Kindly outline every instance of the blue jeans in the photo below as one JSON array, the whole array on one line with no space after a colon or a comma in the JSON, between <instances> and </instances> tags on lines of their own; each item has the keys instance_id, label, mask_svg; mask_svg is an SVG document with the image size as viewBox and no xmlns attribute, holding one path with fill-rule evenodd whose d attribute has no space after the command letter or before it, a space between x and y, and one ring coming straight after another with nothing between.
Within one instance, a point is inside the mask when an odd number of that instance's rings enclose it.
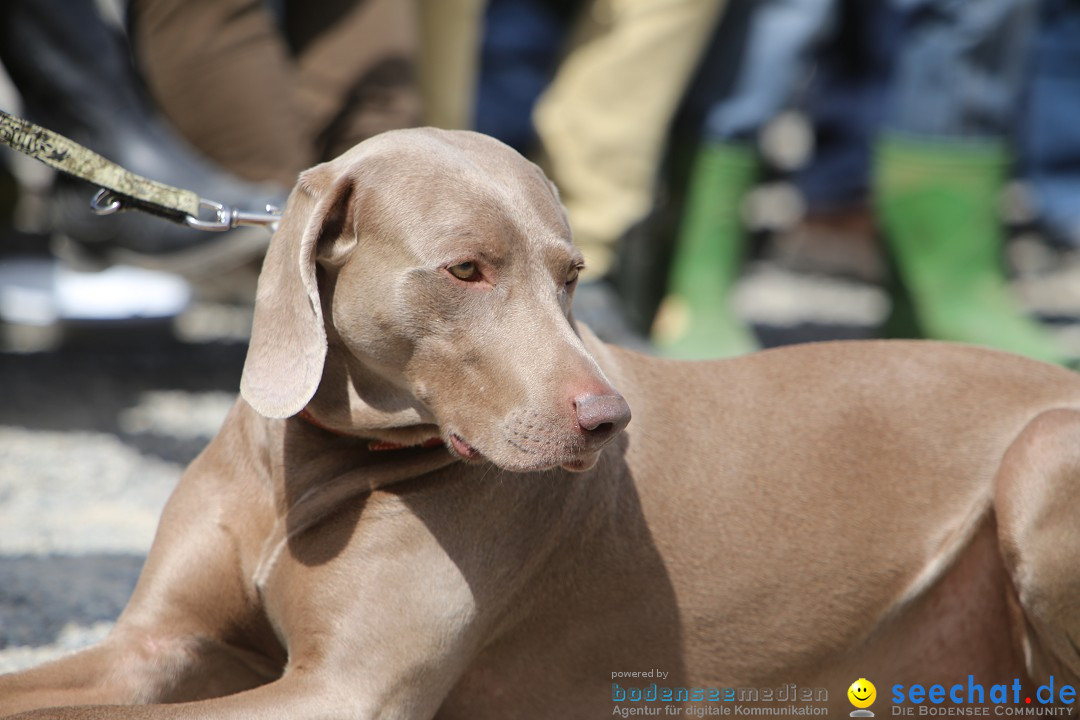
<instances>
[{"instance_id":1,"label":"blue jeans","mask_svg":"<svg viewBox=\"0 0 1080 720\"><path fill-rule=\"evenodd\" d=\"M836 31L839 7L836 0L759 0L754 6L736 76L730 88L711 105L702 133L705 141L751 141L769 120L787 107L807 108L817 124L819 144L811 165L797 179L812 206L836 206L854 202L866 187L871 141L882 129L914 136L959 140L972 139L1004 140L1015 126L1028 55L1038 9L1038 0L891 0L887 6L857 0L856 31L871 39L863 48L865 65L854 67L850 59L834 64L823 41ZM813 86L805 83L815 65L820 72Z\"/></svg>"},{"instance_id":2,"label":"blue jeans","mask_svg":"<svg viewBox=\"0 0 1080 720\"><path fill-rule=\"evenodd\" d=\"M901 14L903 42L897 65L887 127L901 133L945 139L982 138L1005 139L1014 129L1038 12L1038 0L891 0Z\"/></svg>"},{"instance_id":3,"label":"blue jeans","mask_svg":"<svg viewBox=\"0 0 1080 720\"><path fill-rule=\"evenodd\" d=\"M817 43L829 35L837 9L837 0L756 0L746 31L745 43L731 91L716 101L708 112L703 133L706 140L721 141L740 141L752 139L765 124L782 110L796 104L798 89L804 82L812 66ZM720 44L728 43L728 38L720 38Z\"/></svg>"},{"instance_id":4,"label":"blue jeans","mask_svg":"<svg viewBox=\"0 0 1080 720\"><path fill-rule=\"evenodd\" d=\"M532 150L538 140L532 124L532 108L554 74L571 20L572 3L562 0L490 0L486 8L477 91L474 126L477 131L493 136L524 153Z\"/></svg>"},{"instance_id":5,"label":"blue jeans","mask_svg":"<svg viewBox=\"0 0 1080 720\"><path fill-rule=\"evenodd\" d=\"M1032 188L1042 221L1055 240L1080 247L1080 3L1075 0L1045 0L1044 14L1035 45L1026 117L1021 125L1018 139L1021 156L1021 172Z\"/></svg>"},{"instance_id":6,"label":"blue jeans","mask_svg":"<svg viewBox=\"0 0 1080 720\"><path fill-rule=\"evenodd\" d=\"M822 49L818 56L818 67L808 91L805 106L814 130L814 152L810 162L795 175L794 180L808 205L815 210L834 210L864 205L869 189L871 147L878 130L884 122L896 57L899 53L899 16L889 4L857 1L845 3L836 34Z\"/></svg>"}]
</instances>

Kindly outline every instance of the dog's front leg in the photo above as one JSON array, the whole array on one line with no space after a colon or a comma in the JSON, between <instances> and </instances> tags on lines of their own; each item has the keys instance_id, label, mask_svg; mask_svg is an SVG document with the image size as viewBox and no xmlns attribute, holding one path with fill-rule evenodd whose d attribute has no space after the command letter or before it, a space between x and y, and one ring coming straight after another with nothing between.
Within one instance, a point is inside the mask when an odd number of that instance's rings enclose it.
<instances>
[{"instance_id":1,"label":"dog's front leg","mask_svg":"<svg viewBox=\"0 0 1080 720\"><path fill-rule=\"evenodd\" d=\"M415 516L398 511L383 515L374 523L348 528L338 521L286 546L262 586L272 618L288 644L289 661L284 676L272 683L227 697L177 704L54 708L17 715L11 720L125 720L130 719L301 720L308 718L346 717L359 719L420 720L433 717L478 644L478 614L471 589L457 565ZM353 535L349 543L332 559L307 554L334 542L333 534L347 530Z\"/></svg>"},{"instance_id":2,"label":"dog's front leg","mask_svg":"<svg viewBox=\"0 0 1080 720\"><path fill-rule=\"evenodd\" d=\"M117 644L106 642L54 661L22 672L0 675L0 718L28 709L63 704L78 704L112 702L123 695L126 689L116 685L127 683L120 677L113 677L109 670L117 665L123 650L118 653Z\"/></svg>"},{"instance_id":3,"label":"dog's front leg","mask_svg":"<svg viewBox=\"0 0 1080 720\"><path fill-rule=\"evenodd\" d=\"M410 644L407 631L400 637L390 637L394 626L383 613L376 611L371 616L389 632L379 639L370 633L367 641L358 645L349 628L356 618L315 631L313 635L299 639L285 675L274 682L228 696L192 702L138 705L83 705L37 709L3 718L7 720L214 720L297 720L347 717L359 720L419 720L433 717L457 672L451 669L453 659L420 638ZM42 699L56 702L93 702L95 697L108 697L108 688L103 694L87 693L83 687L73 687L70 695L56 690L58 680L71 680L76 686L83 680L78 676L58 677L57 667L48 667L40 698L29 692L21 696L32 706L41 704ZM82 660L63 669L86 673L92 687L101 683L110 660L105 644L84 652Z\"/></svg>"},{"instance_id":4,"label":"dog's front leg","mask_svg":"<svg viewBox=\"0 0 1080 720\"><path fill-rule=\"evenodd\" d=\"M304 720L308 718L358 717L341 704L341 698L323 685L319 675L305 672L293 672L274 682L249 691L221 698L185 703L150 705L108 705L57 707L35 710L12 716L4 720L204 720L210 718L225 720L249 720L254 717L263 720Z\"/></svg>"},{"instance_id":5,"label":"dog's front leg","mask_svg":"<svg viewBox=\"0 0 1080 720\"><path fill-rule=\"evenodd\" d=\"M22 672L0 675L0 718L37 708L73 705L168 702L225 695L263 684L280 675L280 671L261 656L239 647L232 646L210 637L179 634L171 635L162 630L146 630L122 621L105 640L94 646Z\"/></svg>"}]
</instances>

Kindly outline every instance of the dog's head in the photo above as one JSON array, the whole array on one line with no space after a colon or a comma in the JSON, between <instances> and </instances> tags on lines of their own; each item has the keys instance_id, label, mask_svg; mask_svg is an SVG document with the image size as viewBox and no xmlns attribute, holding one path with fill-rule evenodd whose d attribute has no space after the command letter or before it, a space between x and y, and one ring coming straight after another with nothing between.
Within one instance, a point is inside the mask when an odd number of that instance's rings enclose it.
<instances>
[{"instance_id":1,"label":"dog's head","mask_svg":"<svg viewBox=\"0 0 1080 720\"><path fill-rule=\"evenodd\" d=\"M259 281L251 343L241 382L242 397L264 416L284 418L305 410L324 426L341 432L408 444L436 435L463 460L487 459L503 468L526 471L560 466L576 470L591 468L601 451L629 422L629 409L587 350L570 319L571 301L582 262L554 187L537 167L500 142L475 133L419 129L384 133L301 175L270 247Z\"/></svg>"}]
</instances>

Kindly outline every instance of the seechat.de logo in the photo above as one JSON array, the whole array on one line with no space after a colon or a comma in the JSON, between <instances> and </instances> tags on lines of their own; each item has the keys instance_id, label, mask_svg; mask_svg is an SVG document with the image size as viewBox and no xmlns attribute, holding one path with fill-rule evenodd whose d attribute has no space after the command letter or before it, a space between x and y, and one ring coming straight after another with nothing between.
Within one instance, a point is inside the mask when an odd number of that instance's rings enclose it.
<instances>
[{"instance_id":1,"label":"seechat.de logo","mask_svg":"<svg viewBox=\"0 0 1080 720\"><path fill-rule=\"evenodd\" d=\"M1033 692L1026 691L1018 677L1009 682L986 686L970 674L966 683L923 685L925 684L892 685L893 715L920 716L1023 716L1028 715L1051 716L1071 716L1076 700L1076 688L1051 676Z\"/></svg>"}]
</instances>

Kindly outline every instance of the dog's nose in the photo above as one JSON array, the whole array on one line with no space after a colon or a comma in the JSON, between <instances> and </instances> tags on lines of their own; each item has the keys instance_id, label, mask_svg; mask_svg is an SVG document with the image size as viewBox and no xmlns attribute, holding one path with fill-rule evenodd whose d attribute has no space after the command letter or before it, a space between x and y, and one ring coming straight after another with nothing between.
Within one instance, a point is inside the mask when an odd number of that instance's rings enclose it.
<instances>
[{"instance_id":1,"label":"dog's nose","mask_svg":"<svg viewBox=\"0 0 1080 720\"><path fill-rule=\"evenodd\" d=\"M574 406L579 426L588 437L599 440L613 436L625 428L631 418L631 411L625 399L621 395L615 394L605 395L585 394L574 399Z\"/></svg>"}]
</instances>

